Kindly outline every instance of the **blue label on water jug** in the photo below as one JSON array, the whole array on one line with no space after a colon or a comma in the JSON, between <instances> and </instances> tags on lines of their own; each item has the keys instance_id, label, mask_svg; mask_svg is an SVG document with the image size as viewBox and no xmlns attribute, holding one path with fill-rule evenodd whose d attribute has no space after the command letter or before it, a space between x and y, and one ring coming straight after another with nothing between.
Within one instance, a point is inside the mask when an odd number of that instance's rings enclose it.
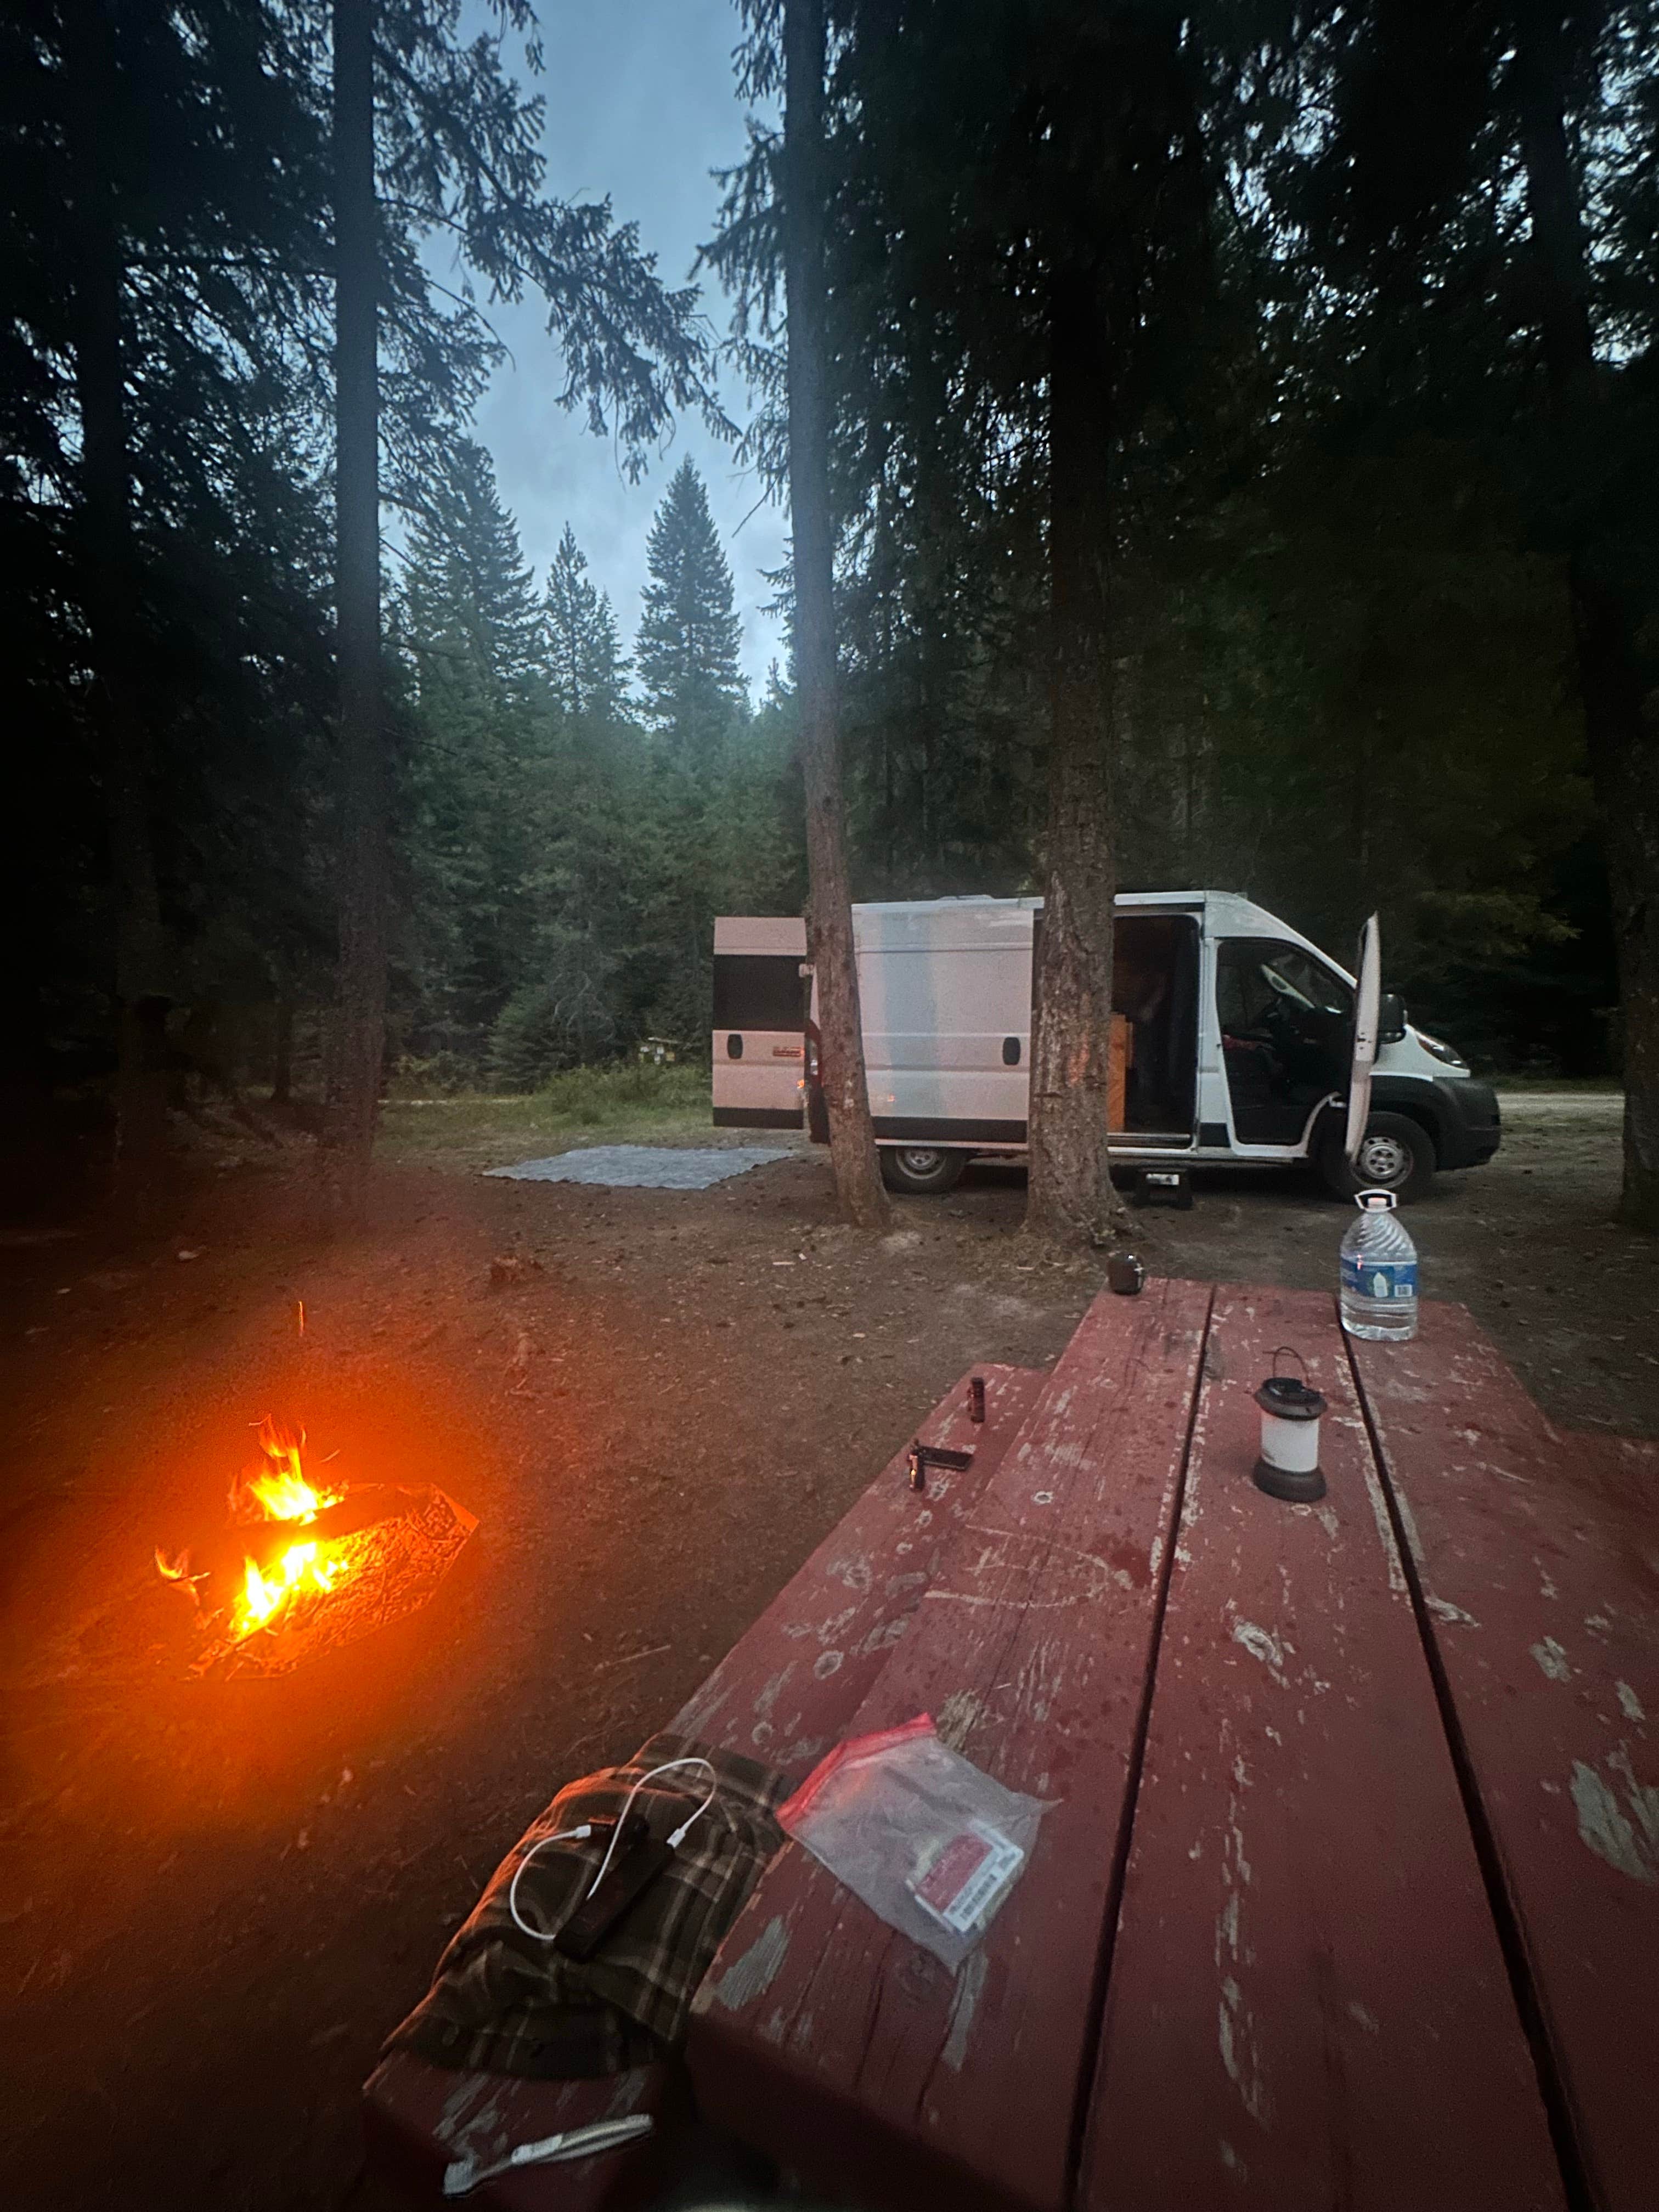
<instances>
[{"instance_id":1,"label":"blue label on water jug","mask_svg":"<svg viewBox=\"0 0 1659 2212\"><path fill-rule=\"evenodd\" d=\"M1357 1297L1380 1302L1417 1297L1417 1261L1381 1261L1358 1255L1344 1255L1341 1261L1343 1287Z\"/></svg>"}]
</instances>

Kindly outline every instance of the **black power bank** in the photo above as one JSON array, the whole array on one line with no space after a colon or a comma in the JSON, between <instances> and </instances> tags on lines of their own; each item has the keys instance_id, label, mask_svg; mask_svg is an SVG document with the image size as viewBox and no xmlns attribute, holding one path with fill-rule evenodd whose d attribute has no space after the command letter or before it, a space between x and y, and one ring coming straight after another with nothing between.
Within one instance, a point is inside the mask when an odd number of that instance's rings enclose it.
<instances>
[{"instance_id":1,"label":"black power bank","mask_svg":"<svg viewBox=\"0 0 1659 2212\"><path fill-rule=\"evenodd\" d=\"M675 1856L671 1844L652 1839L648 1835L618 1850L599 1887L586 1899L553 1938L556 1950L580 1963L591 1958L604 1939Z\"/></svg>"}]
</instances>

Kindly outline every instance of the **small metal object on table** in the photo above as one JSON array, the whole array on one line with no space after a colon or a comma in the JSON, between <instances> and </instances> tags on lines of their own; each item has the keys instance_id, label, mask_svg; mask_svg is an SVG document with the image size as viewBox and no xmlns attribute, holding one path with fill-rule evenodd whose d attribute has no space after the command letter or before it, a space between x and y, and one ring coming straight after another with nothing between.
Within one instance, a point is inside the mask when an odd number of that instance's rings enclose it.
<instances>
[{"instance_id":1,"label":"small metal object on table","mask_svg":"<svg viewBox=\"0 0 1659 2212\"><path fill-rule=\"evenodd\" d=\"M974 1453L927 1445L918 1440L910 1446L907 1457L909 1488L918 1494L927 1494L927 1475L931 1469L965 1472L972 1464Z\"/></svg>"}]
</instances>

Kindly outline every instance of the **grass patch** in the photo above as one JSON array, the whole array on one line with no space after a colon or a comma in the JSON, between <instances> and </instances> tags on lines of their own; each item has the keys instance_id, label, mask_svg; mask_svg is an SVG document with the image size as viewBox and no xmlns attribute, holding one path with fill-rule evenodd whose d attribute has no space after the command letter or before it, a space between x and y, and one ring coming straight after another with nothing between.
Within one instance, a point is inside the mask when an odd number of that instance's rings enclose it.
<instances>
[{"instance_id":1,"label":"grass patch","mask_svg":"<svg viewBox=\"0 0 1659 2212\"><path fill-rule=\"evenodd\" d=\"M599 1141L686 1142L708 1139L712 1131L708 1070L692 1062L663 1066L635 1060L606 1066L580 1067L558 1074L535 1093L506 1097L476 1094L388 1102L383 1115L380 1154L386 1158L472 1170Z\"/></svg>"}]
</instances>

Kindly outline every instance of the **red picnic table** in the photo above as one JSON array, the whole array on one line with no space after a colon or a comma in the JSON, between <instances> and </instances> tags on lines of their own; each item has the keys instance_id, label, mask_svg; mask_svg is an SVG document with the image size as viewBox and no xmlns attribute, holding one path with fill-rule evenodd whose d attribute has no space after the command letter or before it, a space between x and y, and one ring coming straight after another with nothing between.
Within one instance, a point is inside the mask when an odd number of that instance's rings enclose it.
<instances>
[{"instance_id":1,"label":"red picnic table","mask_svg":"<svg viewBox=\"0 0 1659 2212\"><path fill-rule=\"evenodd\" d=\"M1006 1785L1054 1801L1025 1874L954 1978L792 1844L763 1874L696 1998L688 2055L700 2108L823 2197L865 2206L1140 2212L1149 2207L1651 2208L1659 2203L1659 1521L1636 1510L1642 1450L1553 1431L1462 1308L1429 1304L1409 1345L1353 1343L1324 1297L1156 1281L1138 1298L1097 1301L940 1556L911 1621L842 1733L854 1736L929 1711L949 1741ZM1288 1344L1325 1397L1322 1501L1286 1505L1255 1487L1259 1386Z\"/></svg>"},{"instance_id":2,"label":"red picnic table","mask_svg":"<svg viewBox=\"0 0 1659 2212\"><path fill-rule=\"evenodd\" d=\"M671 1723L676 1732L758 1756L799 1778L833 1743L930 1712L945 1739L1005 1784L1054 1802L1019 1882L957 1975L884 1923L793 1844L762 1874L697 1995L687 2053L696 2106L824 2202L865 2208L1152 2212L1152 2208L1583 2208L1645 2212L1659 2203L1659 1446L1555 1431L1462 1308L1428 1304L1412 1344L1352 1343L1328 1297L1153 1280L1138 1298L1099 1298L1050 1372L981 1367L989 1419L972 1424L966 1378L921 1428L924 1443L974 1449L974 1467L910 1492L901 1453ZM376 2164L422 2202L438 2202L445 2162L635 2108L659 2115L648 2151L523 2171L469 2200L505 2212L591 2212L650 2200L690 2100L673 2062L604 2082L540 2083L446 2072L397 2052L368 2085L365 2109ZM1288 1505L1256 1489L1257 1388L1289 1345L1326 1398L1321 1501Z\"/></svg>"}]
</instances>

